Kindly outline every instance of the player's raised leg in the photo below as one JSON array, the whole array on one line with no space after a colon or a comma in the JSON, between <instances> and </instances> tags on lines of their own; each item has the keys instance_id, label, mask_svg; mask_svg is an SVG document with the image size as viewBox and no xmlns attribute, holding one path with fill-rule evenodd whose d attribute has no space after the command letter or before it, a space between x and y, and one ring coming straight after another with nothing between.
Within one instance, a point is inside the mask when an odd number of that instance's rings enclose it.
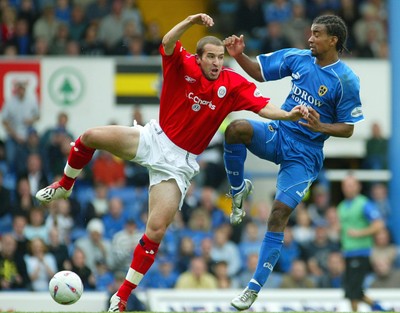
<instances>
[{"instance_id":1,"label":"player's raised leg","mask_svg":"<svg viewBox=\"0 0 400 313\"><path fill-rule=\"evenodd\" d=\"M96 149L105 150L125 160L130 160L135 157L140 136L140 126L133 127L110 125L108 126L98 127L90 129L84 132L76 141L71 143L71 148L66 166L65 165L63 177L58 181L38 191L35 197L42 202L49 202L53 200L65 198L69 197L76 179L79 175L84 167L90 162Z\"/></svg>"}]
</instances>

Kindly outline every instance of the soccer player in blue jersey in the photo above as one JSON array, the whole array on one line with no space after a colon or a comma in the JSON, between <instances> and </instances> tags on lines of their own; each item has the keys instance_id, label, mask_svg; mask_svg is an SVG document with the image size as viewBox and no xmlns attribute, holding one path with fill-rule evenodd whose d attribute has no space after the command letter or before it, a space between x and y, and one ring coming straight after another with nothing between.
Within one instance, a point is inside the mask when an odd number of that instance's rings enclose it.
<instances>
[{"instance_id":1,"label":"soccer player in blue jersey","mask_svg":"<svg viewBox=\"0 0 400 313\"><path fill-rule=\"evenodd\" d=\"M253 60L244 54L244 38L233 35L223 40L228 52L250 76L260 82L280 79L288 76L292 77L292 87L281 109L289 111L298 104L307 105L309 112L308 117L297 122L283 121L273 121L269 122L249 120L235 120L227 128L225 134L224 160L229 181L231 186L232 203L231 224L237 224L241 222L245 214L242 204L253 188L252 183L243 177L247 149L257 156L280 165L277 181L277 190L268 221L268 230L260 248L258 266L248 285L230 304L239 310L246 310L253 304L280 256L280 251L283 241L283 232L291 213L299 203L319 173L323 165L323 143L331 136L349 138L353 133L354 125L364 119L359 92L359 79L355 74L339 57L345 46L347 35L347 27L340 17L333 15L323 15L314 20L311 27L311 35L309 39L309 49L305 50L291 48L258 55L257 60Z\"/></svg>"}]
</instances>

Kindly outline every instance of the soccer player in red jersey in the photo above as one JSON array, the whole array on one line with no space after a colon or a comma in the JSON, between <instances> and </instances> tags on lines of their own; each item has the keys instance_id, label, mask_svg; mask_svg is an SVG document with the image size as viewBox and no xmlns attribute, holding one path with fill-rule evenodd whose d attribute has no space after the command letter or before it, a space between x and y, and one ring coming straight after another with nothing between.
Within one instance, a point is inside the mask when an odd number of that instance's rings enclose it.
<instances>
[{"instance_id":1,"label":"soccer player in red jersey","mask_svg":"<svg viewBox=\"0 0 400 313\"><path fill-rule=\"evenodd\" d=\"M39 191L36 196L40 201L45 202L67 197L71 194L75 180L85 165L89 163L96 149L106 150L119 157L139 164L148 168L150 177L149 212L145 233L134 250L133 258L124 282L110 300L110 312L125 311L127 299L154 262L160 244L168 227L173 220L176 212L180 208L191 180L200 171L196 158L204 150L226 116L233 111L248 110L270 119L297 120L309 113L304 106L298 106L287 112L269 103L269 98L264 97L259 91L256 86L234 71L223 66L225 48L221 40L208 35L198 41L196 54L188 53L179 41L180 37L193 25L213 26L213 19L206 14L201 13L189 16L172 28L163 38L160 48L163 70L163 83L160 102L159 122L152 120L144 126L136 125L132 127L111 125L87 130L74 142L61 180Z\"/></svg>"}]
</instances>

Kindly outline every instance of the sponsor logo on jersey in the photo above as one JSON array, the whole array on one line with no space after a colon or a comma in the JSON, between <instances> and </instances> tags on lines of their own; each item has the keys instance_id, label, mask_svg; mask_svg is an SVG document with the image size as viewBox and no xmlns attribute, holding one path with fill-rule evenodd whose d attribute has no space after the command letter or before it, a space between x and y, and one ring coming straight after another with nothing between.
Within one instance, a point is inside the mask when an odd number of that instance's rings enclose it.
<instances>
[{"instance_id":1,"label":"sponsor logo on jersey","mask_svg":"<svg viewBox=\"0 0 400 313\"><path fill-rule=\"evenodd\" d=\"M211 100L206 100L202 99L198 96L193 93L194 92L190 92L187 94L187 98L193 101L193 103L201 106L208 106L211 110L215 110L216 106L213 104ZM195 111L199 111L200 109L199 107L198 110L193 104L192 109ZM195 107L196 109L196 110L194 109Z\"/></svg>"},{"instance_id":2,"label":"sponsor logo on jersey","mask_svg":"<svg viewBox=\"0 0 400 313\"><path fill-rule=\"evenodd\" d=\"M351 116L354 117L359 117L363 115L362 109L359 105L359 107L354 108L351 113Z\"/></svg>"},{"instance_id":3,"label":"sponsor logo on jersey","mask_svg":"<svg viewBox=\"0 0 400 313\"><path fill-rule=\"evenodd\" d=\"M292 92L291 96L293 100L299 104L304 105L314 105L320 108L323 104L323 102L314 98L310 93L298 87L296 84L292 83Z\"/></svg>"},{"instance_id":4,"label":"sponsor logo on jersey","mask_svg":"<svg viewBox=\"0 0 400 313\"><path fill-rule=\"evenodd\" d=\"M189 83L195 83L196 81L197 80L187 75L185 75L184 79Z\"/></svg>"},{"instance_id":5,"label":"sponsor logo on jersey","mask_svg":"<svg viewBox=\"0 0 400 313\"><path fill-rule=\"evenodd\" d=\"M318 94L320 96L322 96L326 94L328 90L328 88L326 86L322 85L319 87Z\"/></svg>"},{"instance_id":6,"label":"sponsor logo on jersey","mask_svg":"<svg viewBox=\"0 0 400 313\"><path fill-rule=\"evenodd\" d=\"M196 112L200 110L201 108L202 107L198 104L196 103L192 105L192 110Z\"/></svg>"},{"instance_id":7,"label":"sponsor logo on jersey","mask_svg":"<svg viewBox=\"0 0 400 313\"><path fill-rule=\"evenodd\" d=\"M217 94L219 98L223 98L226 94L227 91L225 86L220 86L222 87L219 87Z\"/></svg>"}]
</instances>

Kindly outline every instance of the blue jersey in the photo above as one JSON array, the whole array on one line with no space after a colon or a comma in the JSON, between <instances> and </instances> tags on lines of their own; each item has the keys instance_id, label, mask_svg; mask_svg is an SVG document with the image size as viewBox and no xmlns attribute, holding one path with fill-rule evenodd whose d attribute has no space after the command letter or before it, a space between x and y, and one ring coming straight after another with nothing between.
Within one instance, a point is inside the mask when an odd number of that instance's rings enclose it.
<instances>
[{"instance_id":1,"label":"blue jersey","mask_svg":"<svg viewBox=\"0 0 400 313\"><path fill-rule=\"evenodd\" d=\"M310 50L303 50L291 48L277 51L272 53L258 55L257 59L260 65L262 74L265 81L276 80L289 76L293 77L291 90L282 107L283 110L289 111L295 106L300 104L312 107L320 114L320 119L322 123L339 123L354 124L364 119L359 93L360 87L359 79L355 74L345 63L340 60L323 68L316 63L316 58L312 56ZM305 141L318 143L322 146L324 141L330 137L328 135L310 130L296 122L286 121L281 121L280 125L286 131Z\"/></svg>"}]
</instances>

